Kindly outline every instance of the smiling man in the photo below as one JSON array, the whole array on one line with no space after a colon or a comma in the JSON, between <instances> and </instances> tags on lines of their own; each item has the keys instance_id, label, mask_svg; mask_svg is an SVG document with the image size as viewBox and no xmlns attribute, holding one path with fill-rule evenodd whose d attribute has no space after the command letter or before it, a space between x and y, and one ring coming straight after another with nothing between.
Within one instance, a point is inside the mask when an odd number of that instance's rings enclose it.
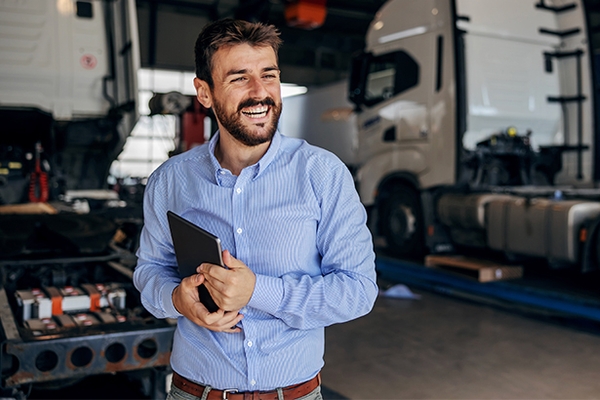
<instances>
[{"instance_id":1,"label":"smiling man","mask_svg":"<svg viewBox=\"0 0 600 400\"><path fill-rule=\"evenodd\" d=\"M231 171L236 175L246 166L254 164L266 151L275 134L282 107L280 91L280 73L274 48L270 46L255 46L245 43L234 46L228 46L216 52L212 58L213 68L210 75L202 76L203 69L199 69L200 75L194 81L200 103L207 108L213 108L220 128L221 138L216 150L218 159L223 167L233 167ZM271 40L274 46L280 45L274 36ZM242 160L226 159L242 156ZM211 44L203 43L201 49L205 48Z\"/></svg>"},{"instance_id":2,"label":"smiling man","mask_svg":"<svg viewBox=\"0 0 600 400\"><path fill-rule=\"evenodd\" d=\"M276 130L282 107L277 53L281 42L278 31L272 26L227 19L211 23L202 30L196 43L196 77L194 82L199 102L214 111L219 129L209 142L172 158L159 167L149 178L144 197L144 222L134 279L145 307L158 318L177 318L171 361L174 374L169 399L321 399L319 370L323 367L324 327L360 317L371 310L377 294L372 239L366 225L366 213L359 200L349 170L332 154L298 139L287 138ZM197 274L183 279L179 277L166 214L169 209L218 236L222 241L224 267L210 264L198 265ZM211 313L199 300L198 287L205 285L220 310Z\"/></svg>"}]
</instances>

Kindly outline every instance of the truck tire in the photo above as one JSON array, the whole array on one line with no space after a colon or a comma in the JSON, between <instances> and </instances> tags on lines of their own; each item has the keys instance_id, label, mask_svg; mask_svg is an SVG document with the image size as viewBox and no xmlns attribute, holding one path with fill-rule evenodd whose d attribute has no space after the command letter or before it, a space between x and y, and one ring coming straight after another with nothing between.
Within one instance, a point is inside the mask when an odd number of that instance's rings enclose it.
<instances>
[{"instance_id":1,"label":"truck tire","mask_svg":"<svg viewBox=\"0 0 600 400\"><path fill-rule=\"evenodd\" d=\"M423 255L424 249L424 232L422 208L420 197L417 191L405 185L396 186L381 197L379 213L380 217L380 229L387 242L387 249L391 254L401 257L418 257Z\"/></svg>"}]
</instances>

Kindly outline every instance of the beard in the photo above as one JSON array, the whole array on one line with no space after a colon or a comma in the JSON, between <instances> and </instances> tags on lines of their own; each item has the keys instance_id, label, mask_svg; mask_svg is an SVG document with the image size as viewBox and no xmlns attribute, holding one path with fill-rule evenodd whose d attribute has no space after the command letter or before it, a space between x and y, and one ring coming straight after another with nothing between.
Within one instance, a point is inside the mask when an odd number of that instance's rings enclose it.
<instances>
[{"instance_id":1,"label":"beard","mask_svg":"<svg viewBox=\"0 0 600 400\"><path fill-rule=\"evenodd\" d=\"M282 103L277 104L270 96L262 100L248 99L239 104L236 112L229 114L226 112L223 104L215 99L213 101L213 110L216 117L224 129L228 131L234 138L243 144L250 147L256 146L271 141L275 134L282 109ZM270 106L271 119L265 123L254 124L253 126L246 126L242 121L242 115L241 110L247 107L262 105ZM264 130L264 134L260 134L260 130Z\"/></svg>"}]
</instances>

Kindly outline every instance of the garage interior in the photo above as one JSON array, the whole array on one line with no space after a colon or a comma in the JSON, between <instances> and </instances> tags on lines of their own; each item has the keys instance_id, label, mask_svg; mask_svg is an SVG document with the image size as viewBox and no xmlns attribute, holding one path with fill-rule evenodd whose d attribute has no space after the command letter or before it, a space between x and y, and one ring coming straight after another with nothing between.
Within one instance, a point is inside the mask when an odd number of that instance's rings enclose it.
<instances>
[{"instance_id":1,"label":"garage interior","mask_svg":"<svg viewBox=\"0 0 600 400\"><path fill-rule=\"evenodd\" d=\"M0 264L3 288L0 292L1 398L62 399L161 398L170 382L168 359L174 322L152 319L142 310L130 283L142 215L141 202L146 178L153 169L171 155L207 139L215 122L193 102L193 48L198 32L207 22L229 17L277 25L284 43L279 55L282 82L314 93L335 94L327 109L297 107L321 120L357 124L347 116L370 105L355 102L347 96L353 61L365 48L367 31L387 0L134 0L139 38L139 125L121 143L98 140L108 128L101 122L72 125L56 124L52 139L39 139L37 132L53 124L51 112L27 113L11 118L16 106L0 99L0 114L9 122L0 137ZM373 232L380 292L373 311L363 318L326 328L325 366L322 372L324 399L588 399L600 398L600 369L593 354L600 349L600 231L595 205L599 199L600 157L578 138L576 129L589 129L590 143L600 140L599 107L584 107L597 102L600 40L600 1L532 0L536 7L560 16L585 6L586 32L553 32L561 44L575 35L591 71L577 95L554 99L572 135L559 150L573 161L572 172L590 166L589 185L564 189L552 185L524 194L533 181L502 183L492 199L482 197L483 189L468 191L470 206L457 222L451 211L462 198L448 197L439 218L463 229L454 236L436 237L440 223L410 229L413 220L426 217L400 203L400 220L409 222L402 235L422 234L428 240L416 256L395 250L394 227L376 222L386 208L369 207L369 224ZM573 210L588 216L576 232L576 250L562 251L548 232L541 253L532 259L499 248L510 245L506 237L498 248L468 247L464 242L485 240L512 218L508 210L520 206L518 195L527 199L522 213L554 201L573 201ZM100 322L84 319L70 321L71 331L25 321L23 302L36 302L32 286L65 287L72 281L112 282L110 287L84 287L89 295L123 302L118 314L98 312ZM1 75L14 68L1 55L14 47L0 47L0 96L16 89ZM540 69L572 55L580 60L581 54L561 46L540 61ZM509 129L477 149L488 151L495 140L521 138L529 145L530 133L512 133ZM493 207L503 212L486 232L479 211ZM29 189L37 173L51 181L46 194ZM91 2L66 0L82 16L94 9ZM0 34L9 44L11 23L0 19ZM284 99L284 109L296 110L301 94ZM16 171L16 160L26 159L33 171ZM297 121L287 115L279 128L293 130ZM556 224L530 228L535 232L561 231ZM588 127L578 118L577 103L584 106L583 118L592 121ZM455 1L427 0L436 10ZM448 193L436 191L422 201L436 201ZM76 165L59 177L55 165ZM35 119L35 127L20 129L25 121ZM46 153L52 169L39 166ZM391 137L384 132L383 142L396 141L396 130ZM577 87L576 74L569 74L569 83ZM6 2L0 10L12 11L15 6ZM62 353L70 355L69 362L61 366ZM477 224L477 236L464 234ZM558 170L544 175L561 180ZM100 362L95 354L102 354L109 362ZM525 228L513 237L527 237ZM580 212L578 204L593 204ZM121 109L127 120L130 109Z\"/></svg>"}]
</instances>

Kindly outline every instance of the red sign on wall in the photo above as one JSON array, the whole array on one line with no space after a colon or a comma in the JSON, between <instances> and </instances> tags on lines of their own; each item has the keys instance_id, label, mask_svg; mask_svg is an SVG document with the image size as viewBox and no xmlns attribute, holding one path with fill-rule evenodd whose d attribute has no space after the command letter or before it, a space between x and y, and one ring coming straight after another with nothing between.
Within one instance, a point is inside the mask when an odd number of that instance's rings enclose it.
<instances>
[{"instance_id":1,"label":"red sign on wall","mask_svg":"<svg viewBox=\"0 0 600 400\"><path fill-rule=\"evenodd\" d=\"M95 56L90 54L83 54L80 59L80 63L84 69L90 69L90 70L95 68L97 64L97 60Z\"/></svg>"}]
</instances>

